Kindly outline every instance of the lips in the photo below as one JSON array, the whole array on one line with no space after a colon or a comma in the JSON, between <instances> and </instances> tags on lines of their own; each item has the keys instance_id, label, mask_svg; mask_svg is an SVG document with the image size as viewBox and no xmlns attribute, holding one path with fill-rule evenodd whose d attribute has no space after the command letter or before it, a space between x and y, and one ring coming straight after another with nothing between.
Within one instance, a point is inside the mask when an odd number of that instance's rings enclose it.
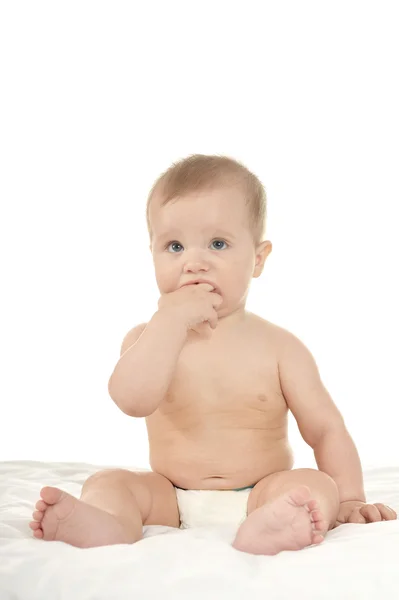
<instances>
[{"instance_id":1,"label":"lips","mask_svg":"<svg viewBox=\"0 0 399 600\"><path fill-rule=\"evenodd\" d=\"M219 293L216 287L212 282L205 280L193 280L195 281L188 282L184 284L180 287L183 287L189 285L193 285L201 283L206 283L212 286L215 292L216 291Z\"/></svg>"}]
</instances>

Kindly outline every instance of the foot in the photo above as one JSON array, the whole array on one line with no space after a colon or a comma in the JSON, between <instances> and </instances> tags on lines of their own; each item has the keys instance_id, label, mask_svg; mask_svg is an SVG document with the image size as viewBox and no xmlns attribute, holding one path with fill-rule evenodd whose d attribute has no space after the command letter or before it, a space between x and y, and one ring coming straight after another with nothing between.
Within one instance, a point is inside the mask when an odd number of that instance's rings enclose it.
<instances>
[{"instance_id":1,"label":"foot","mask_svg":"<svg viewBox=\"0 0 399 600\"><path fill-rule=\"evenodd\" d=\"M253 511L239 528L233 546L238 550L253 554L274 555L284 550L298 550L310 545L321 543L324 538L321 532L325 533L328 529L328 523L324 520L317 503L312 497L310 490L307 486L300 486Z\"/></svg>"},{"instance_id":2,"label":"foot","mask_svg":"<svg viewBox=\"0 0 399 600\"><path fill-rule=\"evenodd\" d=\"M29 525L33 531L33 535L38 539L63 541L74 546L83 548L113 544L130 543L136 540L130 540L125 528L113 515L86 503L55 487L45 487L40 491L41 499L36 504L36 510L33 514L33 520Z\"/></svg>"}]
</instances>

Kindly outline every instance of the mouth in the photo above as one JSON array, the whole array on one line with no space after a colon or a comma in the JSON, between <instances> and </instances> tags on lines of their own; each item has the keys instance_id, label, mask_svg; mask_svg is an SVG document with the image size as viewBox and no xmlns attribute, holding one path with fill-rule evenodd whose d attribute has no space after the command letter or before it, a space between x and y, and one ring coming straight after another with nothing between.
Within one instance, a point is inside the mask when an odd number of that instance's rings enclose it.
<instances>
[{"instance_id":1,"label":"mouth","mask_svg":"<svg viewBox=\"0 0 399 600\"><path fill-rule=\"evenodd\" d=\"M216 287L211 283L207 281L196 281L188 283L187 283L180 287L184 287L190 285L197 285L201 283L206 283L214 287L212 291L217 293L220 294L220 292L217 287Z\"/></svg>"}]
</instances>

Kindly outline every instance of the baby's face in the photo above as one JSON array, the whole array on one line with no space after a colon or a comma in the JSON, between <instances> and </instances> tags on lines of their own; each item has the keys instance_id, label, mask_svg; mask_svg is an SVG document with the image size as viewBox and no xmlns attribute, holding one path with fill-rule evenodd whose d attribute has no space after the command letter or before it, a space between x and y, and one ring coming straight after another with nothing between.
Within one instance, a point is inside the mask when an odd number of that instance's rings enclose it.
<instances>
[{"instance_id":1,"label":"baby's face","mask_svg":"<svg viewBox=\"0 0 399 600\"><path fill-rule=\"evenodd\" d=\"M156 279L161 294L173 292L190 281L202 279L210 281L224 300L218 310L219 316L223 316L245 305L251 279L254 275L257 253L249 226L248 211L242 192L234 188L219 188L213 190L198 192L172 202L163 207L159 207L159 201L154 197L150 209L150 218L153 233L152 250Z\"/></svg>"}]
</instances>

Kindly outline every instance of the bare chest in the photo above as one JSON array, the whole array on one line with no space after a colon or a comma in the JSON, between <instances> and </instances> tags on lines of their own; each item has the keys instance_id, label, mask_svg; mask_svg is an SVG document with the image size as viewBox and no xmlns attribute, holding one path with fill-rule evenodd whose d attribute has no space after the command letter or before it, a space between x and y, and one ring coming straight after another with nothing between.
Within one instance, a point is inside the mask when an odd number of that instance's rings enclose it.
<instances>
[{"instance_id":1,"label":"bare chest","mask_svg":"<svg viewBox=\"0 0 399 600\"><path fill-rule=\"evenodd\" d=\"M152 469L162 474L176 485L188 489L231 489L244 486L258 481L269 473L291 468L292 459L287 440L287 406L281 390L278 371L278 340L257 320L255 326L225 335L219 335L203 340L192 336L185 345L179 357L171 384L167 393L156 411L146 418L150 452L150 462Z\"/></svg>"},{"instance_id":2,"label":"bare chest","mask_svg":"<svg viewBox=\"0 0 399 600\"><path fill-rule=\"evenodd\" d=\"M286 404L279 384L277 350L273 340L266 340L265 336L248 333L214 340L200 340L194 338L186 344L180 355L173 378L167 394L154 415L160 418L164 417L172 428L179 428L183 425L188 428L201 424L211 415L213 424L222 423L226 427L255 428L257 421L261 422L263 428L276 419L280 420L286 412Z\"/></svg>"}]
</instances>

